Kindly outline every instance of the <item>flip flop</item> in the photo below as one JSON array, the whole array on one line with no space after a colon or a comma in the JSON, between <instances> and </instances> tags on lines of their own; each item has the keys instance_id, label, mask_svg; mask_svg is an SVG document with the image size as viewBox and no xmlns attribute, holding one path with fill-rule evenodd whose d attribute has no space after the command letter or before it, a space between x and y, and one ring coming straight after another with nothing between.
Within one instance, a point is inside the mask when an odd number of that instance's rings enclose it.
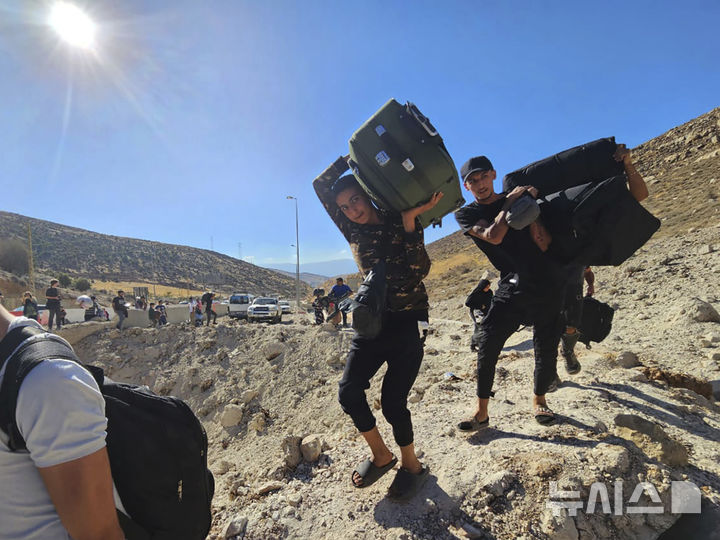
<instances>
[{"instance_id":1,"label":"flip flop","mask_svg":"<svg viewBox=\"0 0 720 540\"><path fill-rule=\"evenodd\" d=\"M479 421L476 416L469 419L463 420L459 422L457 426L460 431L464 431L468 432L473 431L479 431L489 427L489 416L483 421Z\"/></svg>"},{"instance_id":2,"label":"flip flop","mask_svg":"<svg viewBox=\"0 0 720 540\"><path fill-rule=\"evenodd\" d=\"M555 420L555 416L552 410L551 410L546 406L536 406L534 412L535 420L539 423L543 425L547 425L552 424Z\"/></svg>"},{"instance_id":3,"label":"flip flop","mask_svg":"<svg viewBox=\"0 0 720 540\"><path fill-rule=\"evenodd\" d=\"M382 467L378 467L374 465L371 459L367 459L360 464L353 472L351 475L351 482L355 488L363 488L368 487L374 483L395 466L398 460L394 455L390 462ZM354 478L355 472L359 475L362 482L360 485L356 483Z\"/></svg>"},{"instance_id":4,"label":"flip flop","mask_svg":"<svg viewBox=\"0 0 720 540\"><path fill-rule=\"evenodd\" d=\"M424 484L429 476L429 467L426 465L422 465L422 469L420 473L414 474L403 468L399 469L388 491L387 497L395 501L406 501L415 496Z\"/></svg>"}]
</instances>

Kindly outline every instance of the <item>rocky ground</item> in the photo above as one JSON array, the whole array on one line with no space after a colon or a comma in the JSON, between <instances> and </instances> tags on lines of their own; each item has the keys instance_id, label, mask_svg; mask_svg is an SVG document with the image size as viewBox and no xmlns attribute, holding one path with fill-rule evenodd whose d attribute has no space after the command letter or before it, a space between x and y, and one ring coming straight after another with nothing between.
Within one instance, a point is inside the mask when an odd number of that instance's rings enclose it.
<instances>
[{"instance_id":1,"label":"rocky ground","mask_svg":"<svg viewBox=\"0 0 720 540\"><path fill-rule=\"evenodd\" d=\"M684 516L675 527L706 528L717 535L720 498L720 408L713 399L711 381L720 380L720 228L716 227L653 241L621 267L596 269L598 298L616 306L613 333L590 351L578 346L582 372L570 378L558 367L564 383L547 401L560 417L555 426L537 425L530 412L533 361L530 329L515 333L499 360L491 411L491 429L467 436L454 427L473 404L475 355L468 350L472 327L462 303L471 285L480 278L478 270L466 269L435 298L423 365L410 398L418 453L432 474L419 496L407 504L395 504L384 497L394 472L366 490L352 488L350 471L367 456L367 449L335 398L352 332L314 326L303 315L274 326L223 320L215 327L170 326L158 329L103 330L75 343L82 360L103 365L114 379L146 384L156 392L184 398L203 421L210 439L209 462L216 478L212 538L393 538L657 538L680 517L669 512L613 515L599 511L586 512L588 496L595 481L607 486L612 512L626 506L638 481L651 482L668 510L671 481L688 480L700 487L704 503L701 516ZM578 491L585 508L572 517L566 510L555 516L548 504L552 481L558 490ZM367 395L378 409L380 372ZM615 505L614 485L623 480L622 505ZM378 425L388 441L392 440L390 428L381 418ZM644 494L639 503L653 504Z\"/></svg>"}]
</instances>

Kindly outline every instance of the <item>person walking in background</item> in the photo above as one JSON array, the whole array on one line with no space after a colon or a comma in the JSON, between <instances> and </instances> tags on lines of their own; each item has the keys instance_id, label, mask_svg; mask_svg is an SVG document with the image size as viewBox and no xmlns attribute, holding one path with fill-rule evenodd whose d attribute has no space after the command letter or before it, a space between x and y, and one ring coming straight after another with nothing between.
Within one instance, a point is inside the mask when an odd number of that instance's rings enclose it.
<instances>
[{"instance_id":1,"label":"person walking in background","mask_svg":"<svg viewBox=\"0 0 720 540\"><path fill-rule=\"evenodd\" d=\"M128 310L125 304L124 291L119 290L116 297L114 297L112 301L112 305L113 309L118 316L118 322L116 326L117 330L122 330L123 324L128 315Z\"/></svg>"},{"instance_id":2,"label":"person walking in background","mask_svg":"<svg viewBox=\"0 0 720 540\"><path fill-rule=\"evenodd\" d=\"M202 297L202 301L205 305L205 313L207 321L207 326L209 326L211 318L213 318L213 324L216 324L217 315L214 312L212 308L212 304L215 293L212 291L207 291Z\"/></svg>"},{"instance_id":3,"label":"person walking in background","mask_svg":"<svg viewBox=\"0 0 720 540\"><path fill-rule=\"evenodd\" d=\"M37 303L30 292L26 291L23 296L23 316L37 321L38 315L38 308Z\"/></svg>"},{"instance_id":4,"label":"person walking in background","mask_svg":"<svg viewBox=\"0 0 720 540\"><path fill-rule=\"evenodd\" d=\"M350 296L353 292L349 286L344 283L343 277L338 277L336 280L336 284L331 289L330 295L334 297L336 305L340 300ZM347 314L345 311L341 311L342 315L343 327L347 327Z\"/></svg>"},{"instance_id":5,"label":"person walking in background","mask_svg":"<svg viewBox=\"0 0 720 540\"><path fill-rule=\"evenodd\" d=\"M156 309L158 320L158 326L162 326L167 324L167 314L166 307L163 300L159 299L157 304L155 309Z\"/></svg>"},{"instance_id":6,"label":"person walking in background","mask_svg":"<svg viewBox=\"0 0 720 540\"><path fill-rule=\"evenodd\" d=\"M194 325L194 314L195 302L193 297L189 297L188 303L189 311L189 322Z\"/></svg>"},{"instance_id":7,"label":"person walking in background","mask_svg":"<svg viewBox=\"0 0 720 540\"><path fill-rule=\"evenodd\" d=\"M48 311L48 330L52 330L53 325L53 321L55 321L57 331L61 329L61 319L60 310L61 304L60 295L57 286L59 282L56 278L50 281L50 287L47 289L45 294L46 298L46 307Z\"/></svg>"}]
</instances>

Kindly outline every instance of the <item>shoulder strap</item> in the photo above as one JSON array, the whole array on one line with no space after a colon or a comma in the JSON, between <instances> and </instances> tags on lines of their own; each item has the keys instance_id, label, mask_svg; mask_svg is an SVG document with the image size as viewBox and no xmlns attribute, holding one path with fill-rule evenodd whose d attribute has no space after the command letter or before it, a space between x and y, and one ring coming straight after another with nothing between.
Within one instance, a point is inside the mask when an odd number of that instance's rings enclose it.
<instances>
[{"instance_id":1,"label":"shoulder strap","mask_svg":"<svg viewBox=\"0 0 720 540\"><path fill-rule=\"evenodd\" d=\"M68 359L80 363L74 352L66 343L50 336L40 337L23 344L12 354L18 344L22 343L30 337L41 335L44 331L36 328L22 327L7 334L0 344L1 352L0 363L7 361L5 372L0 389L0 427L9 437L8 445L11 451L26 450L26 443L19 431L16 421L16 413L18 394L23 381L32 370L45 359L54 358ZM16 343L15 347L6 346L6 341L9 337L9 343ZM12 335L16 330L21 330L17 334ZM8 359L7 354L13 355Z\"/></svg>"}]
</instances>

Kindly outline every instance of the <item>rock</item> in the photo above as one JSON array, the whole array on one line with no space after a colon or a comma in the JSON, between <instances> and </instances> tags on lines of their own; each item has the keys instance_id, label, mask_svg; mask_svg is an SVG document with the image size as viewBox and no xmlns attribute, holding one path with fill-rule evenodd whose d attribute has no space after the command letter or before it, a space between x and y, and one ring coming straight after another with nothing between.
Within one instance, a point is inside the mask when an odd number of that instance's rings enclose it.
<instances>
[{"instance_id":1,"label":"rock","mask_svg":"<svg viewBox=\"0 0 720 540\"><path fill-rule=\"evenodd\" d=\"M339 330L338 329L334 324L330 323L325 323L320 326L322 330L330 332L336 332Z\"/></svg>"},{"instance_id":2,"label":"rock","mask_svg":"<svg viewBox=\"0 0 720 540\"><path fill-rule=\"evenodd\" d=\"M302 454L300 448L301 438L296 436L288 436L282 441L281 446L286 467L293 469L299 465L302 460Z\"/></svg>"},{"instance_id":3,"label":"rock","mask_svg":"<svg viewBox=\"0 0 720 540\"><path fill-rule=\"evenodd\" d=\"M693 298L689 307L686 308L686 313L688 317L697 322L720 322L720 315L711 304L697 298Z\"/></svg>"},{"instance_id":4,"label":"rock","mask_svg":"<svg viewBox=\"0 0 720 540\"><path fill-rule=\"evenodd\" d=\"M703 348L708 348L712 346L712 342L709 340L705 338L701 338L700 341L700 347Z\"/></svg>"},{"instance_id":5,"label":"rock","mask_svg":"<svg viewBox=\"0 0 720 540\"><path fill-rule=\"evenodd\" d=\"M230 469L231 465L228 461L224 460L220 460L215 464L214 471L217 475L223 475L227 473Z\"/></svg>"},{"instance_id":6,"label":"rock","mask_svg":"<svg viewBox=\"0 0 720 540\"><path fill-rule=\"evenodd\" d=\"M318 459L322 451L323 443L321 435L313 434L304 438L301 443L300 448L303 458L308 462L313 462Z\"/></svg>"},{"instance_id":7,"label":"rock","mask_svg":"<svg viewBox=\"0 0 720 540\"><path fill-rule=\"evenodd\" d=\"M529 472L530 476L544 478L548 478L553 476L558 473L561 469L559 461L545 458L541 458L533 462L529 466Z\"/></svg>"},{"instance_id":8,"label":"rock","mask_svg":"<svg viewBox=\"0 0 720 540\"><path fill-rule=\"evenodd\" d=\"M298 507L302 501L303 499L302 495L298 493L293 493L287 496L287 501L290 506L294 507Z\"/></svg>"},{"instance_id":9,"label":"rock","mask_svg":"<svg viewBox=\"0 0 720 540\"><path fill-rule=\"evenodd\" d=\"M247 390L241 395L240 399L244 404L248 404L259 395L258 391L256 390Z\"/></svg>"},{"instance_id":10,"label":"rock","mask_svg":"<svg viewBox=\"0 0 720 540\"><path fill-rule=\"evenodd\" d=\"M548 509L544 512L541 524L541 530L554 540L578 540L579 534L574 519L568 513L566 509L559 509L560 515L555 516L552 509Z\"/></svg>"},{"instance_id":11,"label":"rock","mask_svg":"<svg viewBox=\"0 0 720 540\"><path fill-rule=\"evenodd\" d=\"M644 451L648 457L655 458L669 466L680 467L688 464L688 452L684 446L670 437L661 427L637 415L625 414L619 414L614 419L618 435L632 441Z\"/></svg>"},{"instance_id":12,"label":"rock","mask_svg":"<svg viewBox=\"0 0 720 540\"><path fill-rule=\"evenodd\" d=\"M481 539L486 537L485 533L480 529L469 523L464 523L461 527L465 537L469 539Z\"/></svg>"},{"instance_id":13,"label":"rock","mask_svg":"<svg viewBox=\"0 0 720 540\"><path fill-rule=\"evenodd\" d=\"M277 491L283 488L285 484L276 480L275 482L268 482L260 486L255 492L259 495L264 495L273 491Z\"/></svg>"},{"instance_id":14,"label":"rock","mask_svg":"<svg viewBox=\"0 0 720 540\"><path fill-rule=\"evenodd\" d=\"M508 490L509 486L516 480L515 475L511 472L507 470L502 470L488 476L482 481L481 486L487 492L499 497Z\"/></svg>"},{"instance_id":15,"label":"rock","mask_svg":"<svg viewBox=\"0 0 720 540\"><path fill-rule=\"evenodd\" d=\"M604 443L600 443L592 450L590 462L599 467L603 471L612 473L617 476L621 475L627 471L630 467L630 452L625 448L618 445Z\"/></svg>"},{"instance_id":16,"label":"rock","mask_svg":"<svg viewBox=\"0 0 720 540\"><path fill-rule=\"evenodd\" d=\"M408 402L413 403L417 403L421 401L423 397L423 394L414 390L413 390L408 399Z\"/></svg>"},{"instance_id":17,"label":"rock","mask_svg":"<svg viewBox=\"0 0 720 540\"><path fill-rule=\"evenodd\" d=\"M716 361L720 360L720 352L718 351L710 351L707 356L709 360Z\"/></svg>"},{"instance_id":18,"label":"rock","mask_svg":"<svg viewBox=\"0 0 720 540\"><path fill-rule=\"evenodd\" d=\"M243 516L237 516L230 520L226 525L223 531L223 538L227 539L232 537L244 535L248 522L247 518Z\"/></svg>"},{"instance_id":19,"label":"rock","mask_svg":"<svg viewBox=\"0 0 720 540\"><path fill-rule=\"evenodd\" d=\"M710 382L712 389L713 396L715 400L720 401L720 380L715 380Z\"/></svg>"},{"instance_id":20,"label":"rock","mask_svg":"<svg viewBox=\"0 0 720 540\"><path fill-rule=\"evenodd\" d=\"M630 351L624 351L617 356L616 362L621 366L625 368L631 368L636 367L640 365L637 355Z\"/></svg>"},{"instance_id":21,"label":"rock","mask_svg":"<svg viewBox=\"0 0 720 540\"><path fill-rule=\"evenodd\" d=\"M279 356L284 353L285 347L280 343L273 343L263 346L263 352L264 356L267 361L271 361Z\"/></svg>"},{"instance_id":22,"label":"rock","mask_svg":"<svg viewBox=\"0 0 720 540\"><path fill-rule=\"evenodd\" d=\"M698 254L703 255L713 253L714 249L712 245L708 244L703 244L705 245L701 245L698 249Z\"/></svg>"},{"instance_id":23,"label":"rock","mask_svg":"<svg viewBox=\"0 0 720 540\"><path fill-rule=\"evenodd\" d=\"M712 343L720 343L720 334L715 333L711 333L705 336L707 340L708 340Z\"/></svg>"},{"instance_id":24,"label":"rock","mask_svg":"<svg viewBox=\"0 0 720 540\"><path fill-rule=\"evenodd\" d=\"M238 405L230 404L225 407L221 415L220 420L221 425L226 428L235 426L239 424L242 420L244 411L244 407Z\"/></svg>"},{"instance_id":25,"label":"rock","mask_svg":"<svg viewBox=\"0 0 720 540\"><path fill-rule=\"evenodd\" d=\"M248 424L248 429L252 429L258 432L262 432L266 427L266 418L264 412L257 412L253 417Z\"/></svg>"}]
</instances>

